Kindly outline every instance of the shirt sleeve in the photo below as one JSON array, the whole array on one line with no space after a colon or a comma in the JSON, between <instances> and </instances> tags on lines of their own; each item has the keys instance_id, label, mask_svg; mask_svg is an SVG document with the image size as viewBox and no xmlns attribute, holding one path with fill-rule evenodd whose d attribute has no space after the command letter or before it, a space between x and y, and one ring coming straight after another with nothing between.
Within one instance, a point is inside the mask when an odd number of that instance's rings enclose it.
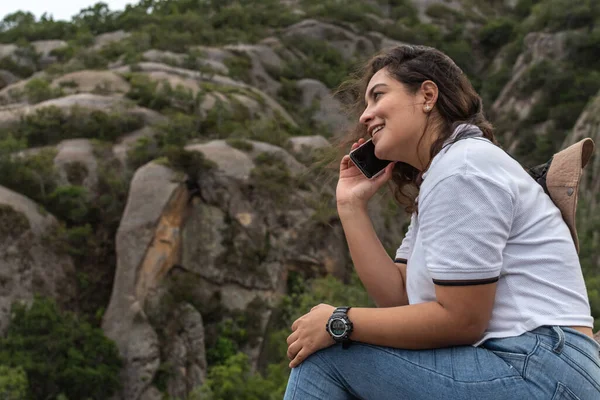
<instances>
[{"instance_id":1,"label":"shirt sleeve","mask_svg":"<svg viewBox=\"0 0 600 400\"><path fill-rule=\"evenodd\" d=\"M503 252L510 234L513 219L514 203L513 198L508 190L489 180L476 175L458 174L444 179L435 186L419 206L419 234L423 243L425 264L435 284L450 286L469 285L497 282L503 264Z\"/></svg>"},{"instance_id":2,"label":"shirt sleeve","mask_svg":"<svg viewBox=\"0 0 600 400\"><path fill-rule=\"evenodd\" d=\"M406 233L399 248L397 249L395 259L394 261L398 263L402 263L406 264L412 250L413 238L413 230L415 214L413 213L411 216L411 221L409 225Z\"/></svg>"}]
</instances>

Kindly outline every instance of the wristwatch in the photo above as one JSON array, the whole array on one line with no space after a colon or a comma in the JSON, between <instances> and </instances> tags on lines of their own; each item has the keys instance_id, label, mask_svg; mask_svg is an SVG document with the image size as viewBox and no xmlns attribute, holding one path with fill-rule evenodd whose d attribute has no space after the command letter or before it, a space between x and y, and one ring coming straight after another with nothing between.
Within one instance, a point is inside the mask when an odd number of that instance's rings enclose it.
<instances>
[{"instance_id":1,"label":"wristwatch","mask_svg":"<svg viewBox=\"0 0 600 400\"><path fill-rule=\"evenodd\" d=\"M329 319L326 325L326 330L337 343L342 343L342 348L347 350L350 345L351 341L349 337L353 330L353 324L348 317L347 313L351 307L344 306L342 307L337 307Z\"/></svg>"}]
</instances>

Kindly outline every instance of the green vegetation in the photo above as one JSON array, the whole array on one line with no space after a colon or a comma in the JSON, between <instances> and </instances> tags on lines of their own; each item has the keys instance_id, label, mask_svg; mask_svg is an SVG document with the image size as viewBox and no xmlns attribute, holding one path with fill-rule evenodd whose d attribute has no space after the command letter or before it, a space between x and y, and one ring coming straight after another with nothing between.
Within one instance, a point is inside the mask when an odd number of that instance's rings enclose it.
<instances>
[{"instance_id":1,"label":"green vegetation","mask_svg":"<svg viewBox=\"0 0 600 400\"><path fill-rule=\"evenodd\" d=\"M112 141L143 126L143 116L127 114L120 111L114 111L106 112L98 110L91 110L78 106L73 106L70 110L66 111L56 106L47 106L36 110L32 113L26 115L13 127L0 129L0 140L15 140L25 147L35 147L56 144L63 140L78 138L86 138Z\"/></svg>"},{"instance_id":2,"label":"green vegetation","mask_svg":"<svg viewBox=\"0 0 600 400\"><path fill-rule=\"evenodd\" d=\"M0 388L13 396L24 394L23 386L28 382L27 395L19 398L43 399L54 398L61 395L71 399L99 398L109 398L119 387L118 375L121 367L121 361L115 344L104 336L101 330L67 312L61 313L53 302L42 298L36 298L30 307L17 303L13 305L11 323L5 337L0 338L0 370L8 371L11 375L4 377L0 373ZM23 370L26 374L26 381L23 375Z\"/></svg>"},{"instance_id":3,"label":"green vegetation","mask_svg":"<svg viewBox=\"0 0 600 400\"><path fill-rule=\"evenodd\" d=\"M0 364L0 398L7 400L21 400L26 398L29 384L28 383L27 376L22 367L12 368Z\"/></svg>"}]
</instances>

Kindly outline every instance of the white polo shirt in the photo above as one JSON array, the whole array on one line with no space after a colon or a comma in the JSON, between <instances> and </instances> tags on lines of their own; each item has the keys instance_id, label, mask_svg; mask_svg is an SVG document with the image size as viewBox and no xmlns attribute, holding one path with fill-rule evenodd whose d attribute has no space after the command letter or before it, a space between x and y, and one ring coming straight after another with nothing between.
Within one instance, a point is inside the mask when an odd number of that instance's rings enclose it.
<instances>
[{"instance_id":1,"label":"white polo shirt","mask_svg":"<svg viewBox=\"0 0 600 400\"><path fill-rule=\"evenodd\" d=\"M516 336L542 325L564 325L593 326L588 298L578 256L568 228L559 210L544 191L514 159L482 136L477 127L461 125L446 143L454 139L462 128L474 129L472 137L452 143L435 156L421 186L418 201L419 214L413 213L409 228L396 255L396 261L407 260L406 290L410 304L436 301L434 284L445 285L468 285L498 281L497 290L491 319L483 338L473 345L477 346L490 338Z\"/></svg>"}]
</instances>

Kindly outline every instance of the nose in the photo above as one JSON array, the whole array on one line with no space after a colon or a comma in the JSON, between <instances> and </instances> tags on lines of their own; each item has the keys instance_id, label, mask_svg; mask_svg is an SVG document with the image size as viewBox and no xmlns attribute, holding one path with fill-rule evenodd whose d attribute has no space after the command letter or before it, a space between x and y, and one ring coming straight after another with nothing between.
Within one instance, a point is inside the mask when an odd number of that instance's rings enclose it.
<instances>
[{"instance_id":1,"label":"nose","mask_svg":"<svg viewBox=\"0 0 600 400\"><path fill-rule=\"evenodd\" d=\"M374 116L374 115L371 108L367 107L360 117L359 120L360 123L366 125L367 127L372 120Z\"/></svg>"}]
</instances>

